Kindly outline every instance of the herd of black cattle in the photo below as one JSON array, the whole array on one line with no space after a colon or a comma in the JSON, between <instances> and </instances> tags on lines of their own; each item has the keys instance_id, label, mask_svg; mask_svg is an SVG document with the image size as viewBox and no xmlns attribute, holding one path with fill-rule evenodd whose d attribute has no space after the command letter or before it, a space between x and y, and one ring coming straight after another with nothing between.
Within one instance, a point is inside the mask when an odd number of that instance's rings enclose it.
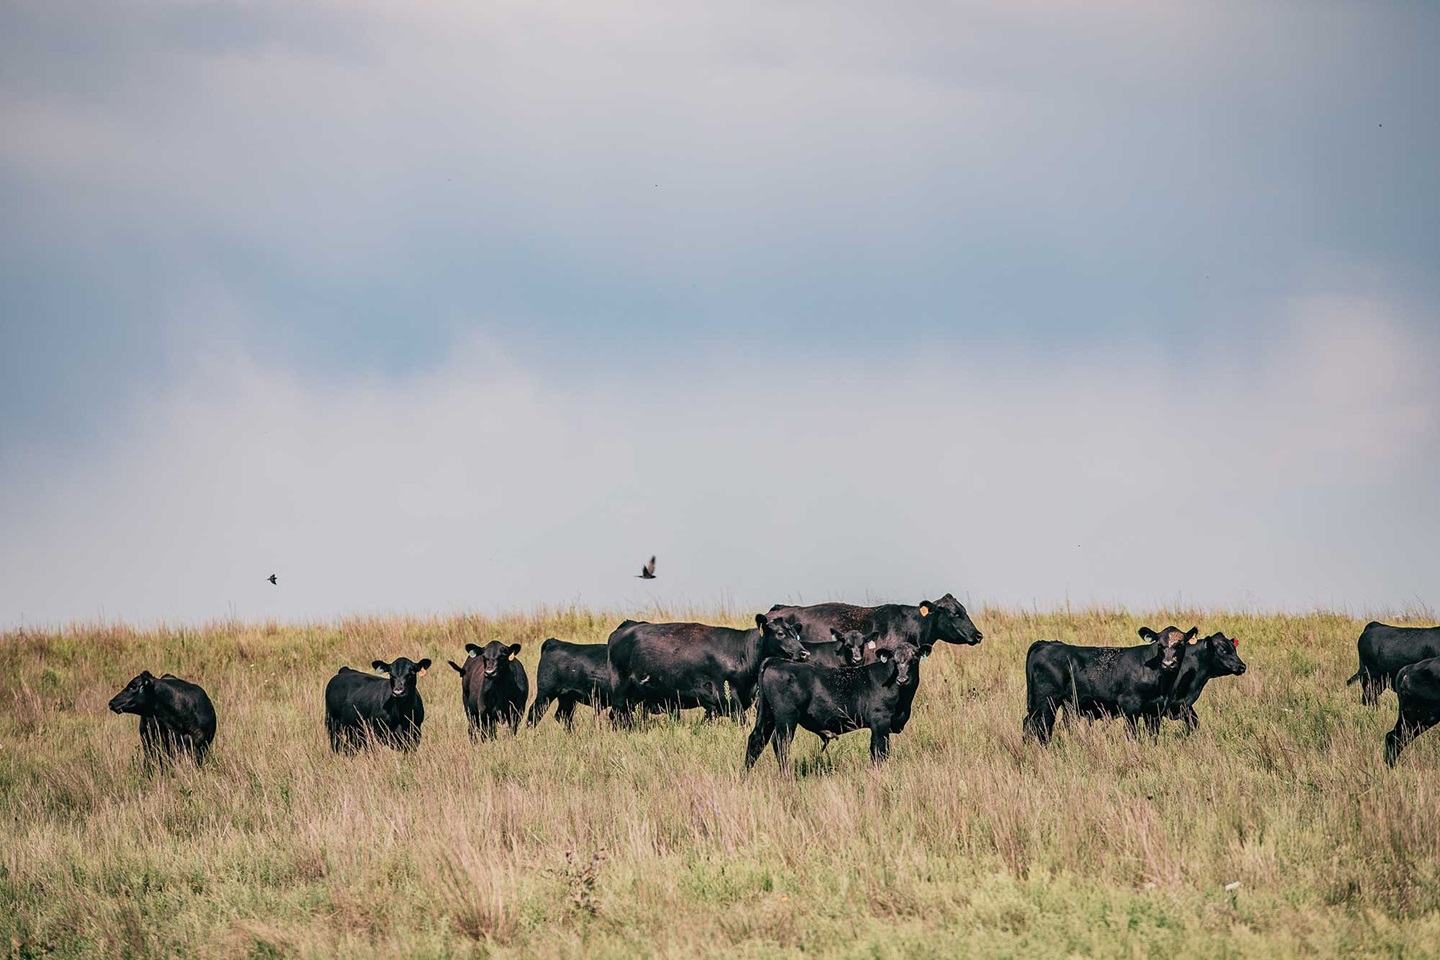
<instances>
[{"instance_id":1,"label":"herd of black cattle","mask_svg":"<svg viewBox=\"0 0 1440 960\"><path fill-rule=\"evenodd\" d=\"M757 716L744 753L748 770L770 743L783 770L797 727L829 740L848 732L868 728L872 761L885 760L891 734L903 732L920 682L922 664L937 642L974 645L983 637L962 605L949 593L937 601L864 607L840 603L774 607L746 630L691 623L622 622L604 644L578 644L551 638L543 641L528 722L533 727L555 703L557 719L569 727L578 704L609 712L616 726L632 726L637 712L674 714L685 708L704 708L706 718L744 716L754 704ZM1236 639L1172 626L1158 632L1140 628L1141 646L1091 647L1044 640L1033 643L1026 656L1027 705L1024 732L1045 745L1061 708L1085 718L1123 717L1133 736L1141 722L1154 735L1166 717L1183 721L1192 731L1199 722L1194 706L1209 679L1245 673ZM432 662L402 658L371 663L382 676L341 667L325 688L325 722L332 749L345 754L377 742L408 751L418 745L426 712L416 683ZM1397 692L1400 716L1385 738L1385 761L1392 765L1409 740L1440 722L1440 628L1406 628L1371 622L1358 638L1359 670L1346 683L1362 682L1364 704L1374 706L1387 686ZM156 678L147 671L136 677L109 704L113 712L139 714L143 752L154 761L184 754L202 763L215 734L217 717L203 688L168 674ZM530 694L527 673L517 658L522 646L493 641L485 645L467 644L464 664L448 663L458 674L471 738L490 739L502 723L517 733Z\"/></svg>"}]
</instances>

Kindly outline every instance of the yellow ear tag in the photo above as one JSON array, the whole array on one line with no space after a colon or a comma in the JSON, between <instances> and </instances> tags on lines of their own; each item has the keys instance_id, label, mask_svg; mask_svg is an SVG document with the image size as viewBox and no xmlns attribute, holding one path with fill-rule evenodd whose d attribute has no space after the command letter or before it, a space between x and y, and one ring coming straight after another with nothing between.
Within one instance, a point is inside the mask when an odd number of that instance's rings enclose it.
<instances>
[{"instance_id":1,"label":"yellow ear tag","mask_svg":"<svg viewBox=\"0 0 1440 960\"><path fill-rule=\"evenodd\" d=\"M877 645L876 640L870 640L865 646L870 649L875 649Z\"/></svg>"},{"instance_id":2,"label":"yellow ear tag","mask_svg":"<svg viewBox=\"0 0 1440 960\"><path fill-rule=\"evenodd\" d=\"M418 672L417 676L424 676L428 672L428 668L421 668Z\"/></svg>"},{"instance_id":3,"label":"yellow ear tag","mask_svg":"<svg viewBox=\"0 0 1440 960\"><path fill-rule=\"evenodd\" d=\"M508 659L513 661L516 657L517 656L513 653L508 654Z\"/></svg>"},{"instance_id":4,"label":"yellow ear tag","mask_svg":"<svg viewBox=\"0 0 1440 960\"><path fill-rule=\"evenodd\" d=\"M920 615L923 617L928 616L929 611L929 607L924 605L919 606Z\"/></svg>"},{"instance_id":5,"label":"yellow ear tag","mask_svg":"<svg viewBox=\"0 0 1440 960\"><path fill-rule=\"evenodd\" d=\"M1193 637L1187 642L1191 645L1194 645L1198 643L1198 637Z\"/></svg>"}]
</instances>

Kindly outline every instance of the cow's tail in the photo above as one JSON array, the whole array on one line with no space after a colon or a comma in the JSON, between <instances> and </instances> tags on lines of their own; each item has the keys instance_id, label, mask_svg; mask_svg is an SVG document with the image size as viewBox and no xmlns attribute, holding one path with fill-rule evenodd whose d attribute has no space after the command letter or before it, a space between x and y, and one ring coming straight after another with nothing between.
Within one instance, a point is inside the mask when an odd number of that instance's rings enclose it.
<instances>
[{"instance_id":1,"label":"cow's tail","mask_svg":"<svg viewBox=\"0 0 1440 960\"><path fill-rule=\"evenodd\" d=\"M1347 686L1352 685L1361 680L1364 672L1363 668L1359 670L1345 682Z\"/></svg>"}]
</instances>

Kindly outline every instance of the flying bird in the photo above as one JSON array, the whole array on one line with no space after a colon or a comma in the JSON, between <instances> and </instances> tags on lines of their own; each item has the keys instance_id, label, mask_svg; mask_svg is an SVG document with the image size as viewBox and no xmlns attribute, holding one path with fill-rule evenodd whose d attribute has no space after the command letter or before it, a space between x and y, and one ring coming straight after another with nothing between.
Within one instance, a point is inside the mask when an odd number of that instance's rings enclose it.
<instances>
[{"instance_id":1,"label":"flying bird","mask_svg":"<svg viewBox=\"0 0 1440 960\"><path fill-rule=\"evenodd\" d=\"M655 579L656 557L652 556L647 564L642 567L642 571L637 578L648 579Z\"/></svg>"},{"instance_id":2,"label":"flying bird","mask_svg":"<svg viewBox=\"0 0 1440 960\"><path fill-rule=\"evenodd\" d=\"M272 573L267 579L272 585L278 585L278 581L276 575Z\"/></svg>"}]
</instances>

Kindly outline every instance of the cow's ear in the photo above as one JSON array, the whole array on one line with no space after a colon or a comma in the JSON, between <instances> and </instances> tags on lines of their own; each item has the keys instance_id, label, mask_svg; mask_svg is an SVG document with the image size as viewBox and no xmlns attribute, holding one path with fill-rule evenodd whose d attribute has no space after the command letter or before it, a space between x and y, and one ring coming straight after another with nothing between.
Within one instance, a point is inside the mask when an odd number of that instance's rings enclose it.
<instances>
[{"instance_id":1,"label":"cow's ear","mask_svg":"<svg viewBox=\"0 0 1440 960\"><path fill-rule=\"evenodd\" d=\"M458 665L452 660L451 661L447 661L452 668L458 673L463 674L465 669Z\"/></svg>"},{"instance_id":2,"label":"cow's ear","mask_svg":"<svg viewBox=\"0 0 1440 960\"><path fill-rule=\"evenodd\" d=\"M762 613L755 615L755 621L757 626L763 629L767 626L768 622L766 615Z\"/></svg>"},{"instance_id":3,"label":"cow's ear","mask_svg":"<svg viewBox=\"0 0 1440 960\"><path fill-rule=\"evenodd\" d=\"M154 681L154 677L149 670L143 670L139 676L143 683L148 684Z\"/></svg>"},{"instance_id":4,"label":"cow's ear","mask_svg":"<svg viewBox=\"0 0 1440 960\"><path fill-rule=\"evenodd\" d=\"M925 644L919 647L919 654L921 659L926 659L932 653L933 645L929 644Z\"/></svg>"},{"instance_id":5,"label":"cow's ear","mask_svg":"<svg viewBox=\"0 0 1440 960\"><path fill-rule=\"evenodd\" d=\"M1183 635L1183 638L1187 644L1196 644L1199 630L1198 625L1197 627L1193 627Z\"/></svg>"},{"instance_id":6,"label":"cow's ear","mask_svg":"<svg viewBox=\"0 0 1440 960\"><path fill-rule=\"evenodd\" d=\"M1158 635L1152 629L1147 626L1142 626L1138 631L1139 638L1147 642L1152 642L1158 639Z\"/></svg>"},{"instance_id":7,"label":"cow's ear","mask_svg":"<svg viewBox=\"0 0 1440 960\"><path fill-rule=\"evenodd\" d=\"M893 651L888 648L880 648L875 651L877 660L882 663L889 663L893 655Z\"/></svg>"},{"instance_id":8,"label":"cow's ear","mask_svg":"<svg viewBox=\"0 0 1440 960\"><path fill-rule=\"evenodd\" d=\"M467 643L465 647L468 657L474 657L480 655L483 651L479 646L473 643Z\"/></svg>"},{"instance_id":9,"label":"cow's ear","mask_svg":"<svg viewBox=\"0 0 1440 960\"><path fill-rule=\"evenodd\" d=\"M390 664L379 660L372 661L372 668L387 674L390 672Z\"/></svg>"},{"instance_id":10,"label":"cow's ear","mask_svg":"<svg viewBox=\"0 0 1440 960\"><path fill-rule=\"evenodd\" d=\"M522 647L518 642L509 646L509 659L514 660L520 654Z\"/></svg>"},{"instance_id":11,"label":"cow's ear","mask_svg":"<svg viewBox=\"0 0 1440 960\"><path fill-rule=\"evenodd\" d=\"M929 615L933 605L928 601L922 601L919 605L920 616L925 617Z\"/></svg>"},{"instance_id":12,"label":"cow's ear","mask_svg":"<svg viewBox=\"0 0 1440 960\"><path fill-rule=\"evenodd\" d=\"M418 670L419 675L424 675L430 667L432 662L428 657L420 661L417 665L419 669Z\"/></svg>"},{"instance_id":13,"label":"cow's ear","mask_svg":"<svg viewBox=\"0 0 1440 960\"><path fill-rule=\"evenodd\" d=\"M830 630L830 634L832 639L839 640L843 640L843 636L840 631L832 627Z\"/></svg>"}]
</instances>

